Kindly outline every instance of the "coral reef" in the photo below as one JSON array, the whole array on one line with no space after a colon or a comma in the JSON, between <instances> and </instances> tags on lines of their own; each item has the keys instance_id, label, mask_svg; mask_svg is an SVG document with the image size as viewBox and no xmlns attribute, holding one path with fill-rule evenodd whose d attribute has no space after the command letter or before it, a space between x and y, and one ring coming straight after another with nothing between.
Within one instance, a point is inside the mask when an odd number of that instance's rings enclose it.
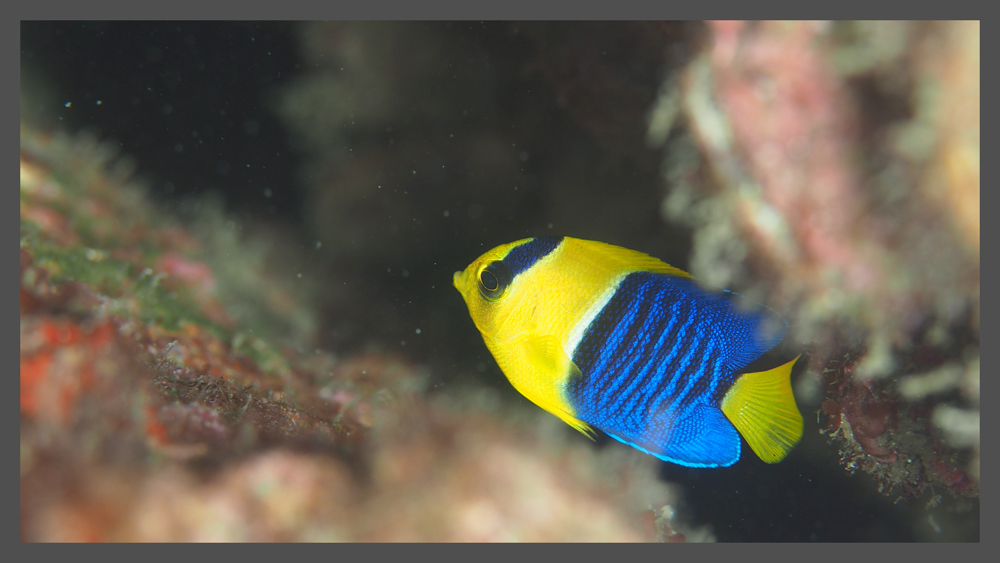
<instances>
[{"instance_id":1,"label":"coral reef","mask_svg":"<svg viewBox=\"0 0 1000 563\"><path fill-rule=\"evenodd\" d=\"M427 395L427 374L406 359L389 353L361 353L340 360L312 345L309 292L287 292L259 248L210 230L214 224L228 234L224 217L199 222L202 238L147 204L138 185L110 173L113 154L91 138L41 134L22 126L20 278L20 507L21 541L711 541L711 532L676 523L671 506L679 498L669 485L657 480L655 460L627 450L597 451L585 443L567 441L541 413L502 407L493 392L471 388ZM230 252L239 260L222 267L212 263ZM225 303L234 290L241 304L235 313ZM232 282L237 274L257 282Z\"/></svg>"},{"instance_id":2,"label":"coral reef","mask_svg":"<svg viewBox=\"0 0 1000 563\"><path fill-rule=\"evenodd\" d=\"M666 84L656 107L684 127L669 143L664 175L670 190L663 206L666 217L686 222L695 228L692 270L711 283L734 288L779 308L789 317L793 339L810 348L810 378L799 387L802 395L829 417L825 430L840 445L844 466L872 473L885 495L917 496L929 485L961 495L979 496L979 203L978 22L912 23L713 22L713 42L672 84ZM696 154L697 158L679 159L669 153Z\"/></svg>"}]
</instances>

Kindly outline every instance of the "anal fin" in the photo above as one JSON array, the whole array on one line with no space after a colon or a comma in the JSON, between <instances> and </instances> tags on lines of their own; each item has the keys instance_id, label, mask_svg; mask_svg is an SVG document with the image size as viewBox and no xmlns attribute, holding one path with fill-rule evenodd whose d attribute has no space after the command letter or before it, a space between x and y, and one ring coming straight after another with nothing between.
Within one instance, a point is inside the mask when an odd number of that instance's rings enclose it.
<instances>
[{"instance_id":1,"label":"anal fin","mask_svg":"<svg viewBox=\"0 0 1000 563\"><path fill-rule=\"evenodd\" d=\"M732 465L740 458L740 443L739 436L731 424L717 407L700 405L694 407L675 423L667 438L663 453L670 461L692 467L719 467Z\"/></svg>"},{"instance_id":2,"label":"anal fin","mask_svg":"<svg viewBox=\"0 0 1000 563\"><path fill-rule=\"evenodd\" d=\"M681 414L665 410L654 415L647 423L642 435L634 436L617 429L604 430L613 438L665 461L689 467L726 467L738 461L740 456L740 438L736 430L717 407L702 404L693 406Z\"/></svg>"}]
</instances>

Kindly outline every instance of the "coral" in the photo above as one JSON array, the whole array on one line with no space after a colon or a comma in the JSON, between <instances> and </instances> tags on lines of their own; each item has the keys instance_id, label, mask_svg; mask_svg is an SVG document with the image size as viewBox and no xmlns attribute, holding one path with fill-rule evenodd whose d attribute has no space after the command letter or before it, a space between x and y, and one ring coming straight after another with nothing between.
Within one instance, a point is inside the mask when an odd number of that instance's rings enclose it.
<instances>
[{"instance_id":1,"label":"coral","mask_svg":"<svg viewBox=\"0 0 1000 563\"><path fill-rule=\"evenodd\" d=\"M267 263L238 240L211 233L207 225L227 225L217 218L200 222L201 236L194 236L178 221L154 211L133 183L106 174L107 160L95 157L95 145L22 129L20 289L20 511L21 541L712 541L712 533L679 523L670 508L679 501L676 491L656 478L656 460L625 449L597 451L585 443L567 441L541 412L502 409L493 394L473 388L429 395L426 372L404 357L383 351L354 354L341 360L311 345L310 324L289 320L308 308L309 293L284 294ZM259 277L235 290L248 301L241 314L232 314L224 296L237 275ZM247 328L263 321L301 328L282 339ZM211 257L214 244L251 259L220 264Z\"/></svg>"},{"instance_id":2,"label":"coral","mask_svg":"<svg viewBox=\"0 0 1000 563\"><path fill-rule=\"evenodd\" d=\"M841 458L846 468L852 472L860 468L877 479L879 492L887 495L897 494L904 498L919 496L928 487L948 490L959 495L978 497L978 482L954 464L958 461L953 451L935 437L928 416L930 405L909 400L884 380L873 380L853 377L857 367L856 358L849 354L839 362L833 362L824 373L831 398L823 402L821 410L827 417L827 428L820 430L841 443Z\"/></svg>"},{"instance_id":3,"label":"coral","mask_svg":"<svg viewBox=\"0 0 1000 563\"><path fill-rule=\"evenodd\" d=\"M684 160L667 156L664 173L670 192L664 202L664 215L694 227L693 272L714 284L731 287L780 309L789 317L792 339L810 347L810 377L799 390L828 416L827 431L837 438L846 467L873 473L883 493L916 496L934 484L961 495L978 495L979 226L978 127L978 24L897 22L892 24L785 22L714 22L712 45L694 60L675 83L666 83L657 107L682 127L667 148L698 156Z\"/></svg>"}]
</instances>

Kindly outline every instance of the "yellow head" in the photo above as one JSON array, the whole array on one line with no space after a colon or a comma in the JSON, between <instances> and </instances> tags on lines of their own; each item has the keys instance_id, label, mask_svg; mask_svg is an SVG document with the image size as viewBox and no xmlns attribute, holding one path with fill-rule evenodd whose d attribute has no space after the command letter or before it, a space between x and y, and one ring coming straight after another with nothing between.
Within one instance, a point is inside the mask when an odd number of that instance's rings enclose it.
<instances>
[{"instance_id":1,"label":"yellow head","mask_svg":"<svg viewBox=\"0 0 1000 563\"><path fill-rule=\"evenodd\" d=\"M558 237L544 237L539 239L524 239L494 248L478 258L463 271L454 273L453 282L467 304L471 316L489 350L512 385L527 398L582 432L591 432L586 424L576 419L564 395L566 381L575 373L579 373L568 356L568 333L577 323L579 307L574 305L588 292L574 291L570 277L575 268L567 268L558 260L566 251L565 242L573 239Z\"/></svg>"},{"instance_id":2,"label":"yellow head","mask_svg":"<svg viewBox=\"0 0 1000 563\"><path fill-rule=\"evenodd\" d=\"M453 284L463 297L474 323L484 336L495 337L502 320L509 316L510 309L506 305L512 292L512 286L515 280L508 269L500 262L514 248L531 239L525 239L496 247L480 256L463 271L453 273Z\"/></svg>"}]
</instances>

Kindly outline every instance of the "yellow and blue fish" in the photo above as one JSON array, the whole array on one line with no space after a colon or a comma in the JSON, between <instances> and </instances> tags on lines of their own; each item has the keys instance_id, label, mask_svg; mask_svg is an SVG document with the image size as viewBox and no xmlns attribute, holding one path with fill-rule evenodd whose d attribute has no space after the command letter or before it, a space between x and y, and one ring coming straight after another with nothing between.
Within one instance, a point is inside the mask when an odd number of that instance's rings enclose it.
<instances>
[{"instance_id":1,"label":"yellow and blue fish","mask_svg":"<svg viewBox=\"0 0 1000 563\"><path fill-rule=\"evenodd\" d=\"M728 291L702 288L689 274L645 254L604 243L564 237L536 237L501 245L484 254L452 278L487 346L509 381L523 396L592 438L594 426L620 441L663 460L691 467L729 466L740 458L740 434L763 461L773 464L783 459L802 436L803 422L791 391L790 374L796 359L769 371L739 374L740 370L783 340L786 324L776 313Z\"/></svg>"}]
</instances>

